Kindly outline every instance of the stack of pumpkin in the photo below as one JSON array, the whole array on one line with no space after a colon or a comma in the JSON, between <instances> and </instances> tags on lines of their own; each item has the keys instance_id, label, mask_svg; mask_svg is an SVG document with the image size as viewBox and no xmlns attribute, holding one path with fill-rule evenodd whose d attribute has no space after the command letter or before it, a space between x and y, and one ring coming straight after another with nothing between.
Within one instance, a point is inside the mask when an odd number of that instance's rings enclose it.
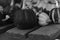
<instances>
[{"instance_id":1,"label":"stack of pumpkin","mask_svg":"<svg viewBox=\"0 0 60 40\"><path fill-rule=\"evenodd\" d=\"M59 17L60 13L59 15L60 11L60 7L56 7L52 9L48 12L48 10L42 9L42 11L39 10L37 13L36 9L33 7L32 9L30 6L30 9L19 9L19 10L15 12L15 20L14 21L15 23L20 25L19 28L22 29L28 29L33 28L38 24L43 26L44 24L44 26L49 24L50 23L54 23L52 24L59 23L60 23L60 15ZM40 9L39 7L38 9ZM33 10L34 8L35 10ZM57 3L56 2L56 4L57 4ZM35 7L36 7L36 6L35 5ZM37 14L39 15L36 15ZM37 16L38 16L38 17L37 18ZM38 19L38 20L37 21L37 19Z\"/></svg>"},{"instance_id":2,"label":"stack of pumpkin","mask_svg":"<svg viewBox=\"0 0 60 40\"><path fill-rule=\"evenodd\" d=\"M20 29L31 29L31 28L34 28L35 26L37 26L37 25L42 25L43 26L44 25L45 26L45 25L48 25L50 22L55 24L55 23L60 23L60 16L59 16L60 14L59 13L60 13L60 7L55 7L55 8L53 8L51 11L49 11L44 8L42 8L42 11L40 5L38 6L38 8L36 6L38 4L39 1L37 2L37 4L36 4L36 0L35 3L33 3L34 4L34 7L31 4L28 6L28 5L25 5L25 3L21 3L22 4L22 8L19 8L18 6L15 6L15 4L14 3L13 10L12 11L11 10L8 10L12 12L10 14L8 13L9 16L12 16L12 17L9 17L12 18L13 17L13 22L14 22L14 24L19 25L18 28L20 28ZM18 2L20 2L16 0L15 3L16 3L16 1ZM23 7L26 7L26 8ZM26 9L26 8L28 8ZM35 9L33 10L33 9ZM19 3L18 3L19 4ZM57 3L56 3L57 4ZM36 5L35 5L36 4ZM29 6L30 6L30 7ZM37 15L36 15L37 14ZM13 16L14 15L14 16ZM37 17L38 16L38 17Z\"/></svg>"}]
</instances>

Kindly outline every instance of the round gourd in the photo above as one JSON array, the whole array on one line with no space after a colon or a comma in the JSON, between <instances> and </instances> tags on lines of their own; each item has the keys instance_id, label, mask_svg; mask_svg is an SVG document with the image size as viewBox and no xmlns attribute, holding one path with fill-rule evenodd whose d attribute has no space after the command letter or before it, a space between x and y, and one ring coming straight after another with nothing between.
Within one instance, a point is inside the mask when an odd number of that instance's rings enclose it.
<instances>
[{"instance_id":1,"label":"round gourd","mask_svg":"<svg viewBox=\"0 0 60 40\"><path fill-rule=\"evenodd\" d=\"M22 29L30 29L34 27L35 27L36 23L37 23L37 19L36 14L32 11L34 10L29 9L21 10L20 9L16 11L15 14L14 22L17 24L19 24L19 27L17 28Z\"/></svg>"},{"instance_id":2,"label":"round gourd","mask_svg":"<svg viewBox=\"0 0 60 40\"><path fill-rule=\"evenodd\" d=\"M39 14L39 19L38 17L39 21L38 23L43 26L48 25L48 22L50 22L50 18L49 17L46 13L42 12L43 13Z\"/></svg>"},{"instance_id":3,"label":"round gourd","mask_svg":"<svg viewBox=\"0 0 60 40\"><path fill-rule=\"evenodd\" d=\"M58 23L59 19L60 12L60 8L53 8L50 13L50 17L53 23Z\"/></svg>"}]
</instances>

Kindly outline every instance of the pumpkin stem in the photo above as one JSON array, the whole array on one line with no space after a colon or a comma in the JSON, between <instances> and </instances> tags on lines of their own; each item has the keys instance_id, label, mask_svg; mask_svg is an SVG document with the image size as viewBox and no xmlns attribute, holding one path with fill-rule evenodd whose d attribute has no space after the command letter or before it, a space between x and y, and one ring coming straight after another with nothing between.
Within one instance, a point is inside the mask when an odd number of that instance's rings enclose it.
<instances>
[{"instance_id":1,"label":"pumpkin stem","mask_svg":"<svg viewBox=\"0 0 60 40\"><path fill-rule=\"evenodd\" d=\"M56 4L56 7L59 8L58 2L59 1L55 0Z\"/></svg>"},{"instance_id":2,"label":"pumpkin stem","mask_svg":"<svg viewBox=\"0 0 60 40\"><path fill-rule=\"evenodd\" d=\"M23 4L22 9L25 9L25 1L27 0L23 0Z\"/></svg>"},{"instance_id":3,"label":"pumpkin stem","mask_svg":"<svg viewBox=\"0 0 60 40\"><path fill-rule=\"evenodd\" d=\"M11 0L11 2L10 6L13 6L14 2L14 0Z\"/></svg>"}]
</instances>

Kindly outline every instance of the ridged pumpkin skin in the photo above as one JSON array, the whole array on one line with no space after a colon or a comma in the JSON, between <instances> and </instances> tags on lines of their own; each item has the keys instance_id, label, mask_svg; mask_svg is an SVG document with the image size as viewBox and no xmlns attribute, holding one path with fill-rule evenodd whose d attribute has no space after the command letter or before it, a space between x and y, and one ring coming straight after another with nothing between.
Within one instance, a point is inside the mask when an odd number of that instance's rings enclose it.
<instances>
[{"instance_id":1,"label":"ridged pumpkin skin","mask_svg":"<svg viewBox=\"0 0 60 40\"><path fill-rule=\"evenodd\" d=\"M29 10L25 9L27 10L17 10L15 13L15 20L14 20L16 24L19 24L19 27L17 28L24 29L30 29L34 27L35 27L36 23L37 23L37 19L36 14L32 11L34 10L28 9Z\"/></svg>"},{"instance_id":2,"label":"ridged pumpkin skin","mask_svg":"<svg viewBox=\"0 0 60 40\"><path fill-rule=\"evenodd\" d=\"M39 19L38 17L39 21L39 24L43 26L48 25L51 20L50 19L48 15L49 14L47 14L43 12L40 14L39 15Z\"/></svg>"},{"instance_id":3,"label":"ridged pumpkin skin","mask_svg":"<svg viewBox=\"0 0 60 40\"><path fill-rule=\"evenodd\" d=\"M59 20L60 8L53 8L50 13L50 17L53 23L60 23L58 22Z\"/></svg>"}]
</instances>

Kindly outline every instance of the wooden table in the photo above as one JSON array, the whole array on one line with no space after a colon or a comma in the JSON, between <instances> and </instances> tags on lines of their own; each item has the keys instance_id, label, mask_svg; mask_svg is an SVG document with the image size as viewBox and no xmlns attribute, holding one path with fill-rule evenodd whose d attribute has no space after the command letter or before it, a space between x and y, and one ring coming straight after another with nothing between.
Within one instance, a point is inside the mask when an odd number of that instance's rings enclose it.
<instances>
[{"instance_id":1,"label":"wooden table","mask_svg":"<svg viewBox=\"0 0 60 40\"><path fill-rule=\"evenodd\" d=\"M58 24L59 25L54 25L42 27L34 31L29 33L27 39L25 34L33 29L29 30L20 30L16 28L14 28L9 30L5 33L1 35L0 34L0 39L3 40L53 40L57 37L58 37L59 34L60 36L60 25Z\"/></svg>"}]
</instances>

